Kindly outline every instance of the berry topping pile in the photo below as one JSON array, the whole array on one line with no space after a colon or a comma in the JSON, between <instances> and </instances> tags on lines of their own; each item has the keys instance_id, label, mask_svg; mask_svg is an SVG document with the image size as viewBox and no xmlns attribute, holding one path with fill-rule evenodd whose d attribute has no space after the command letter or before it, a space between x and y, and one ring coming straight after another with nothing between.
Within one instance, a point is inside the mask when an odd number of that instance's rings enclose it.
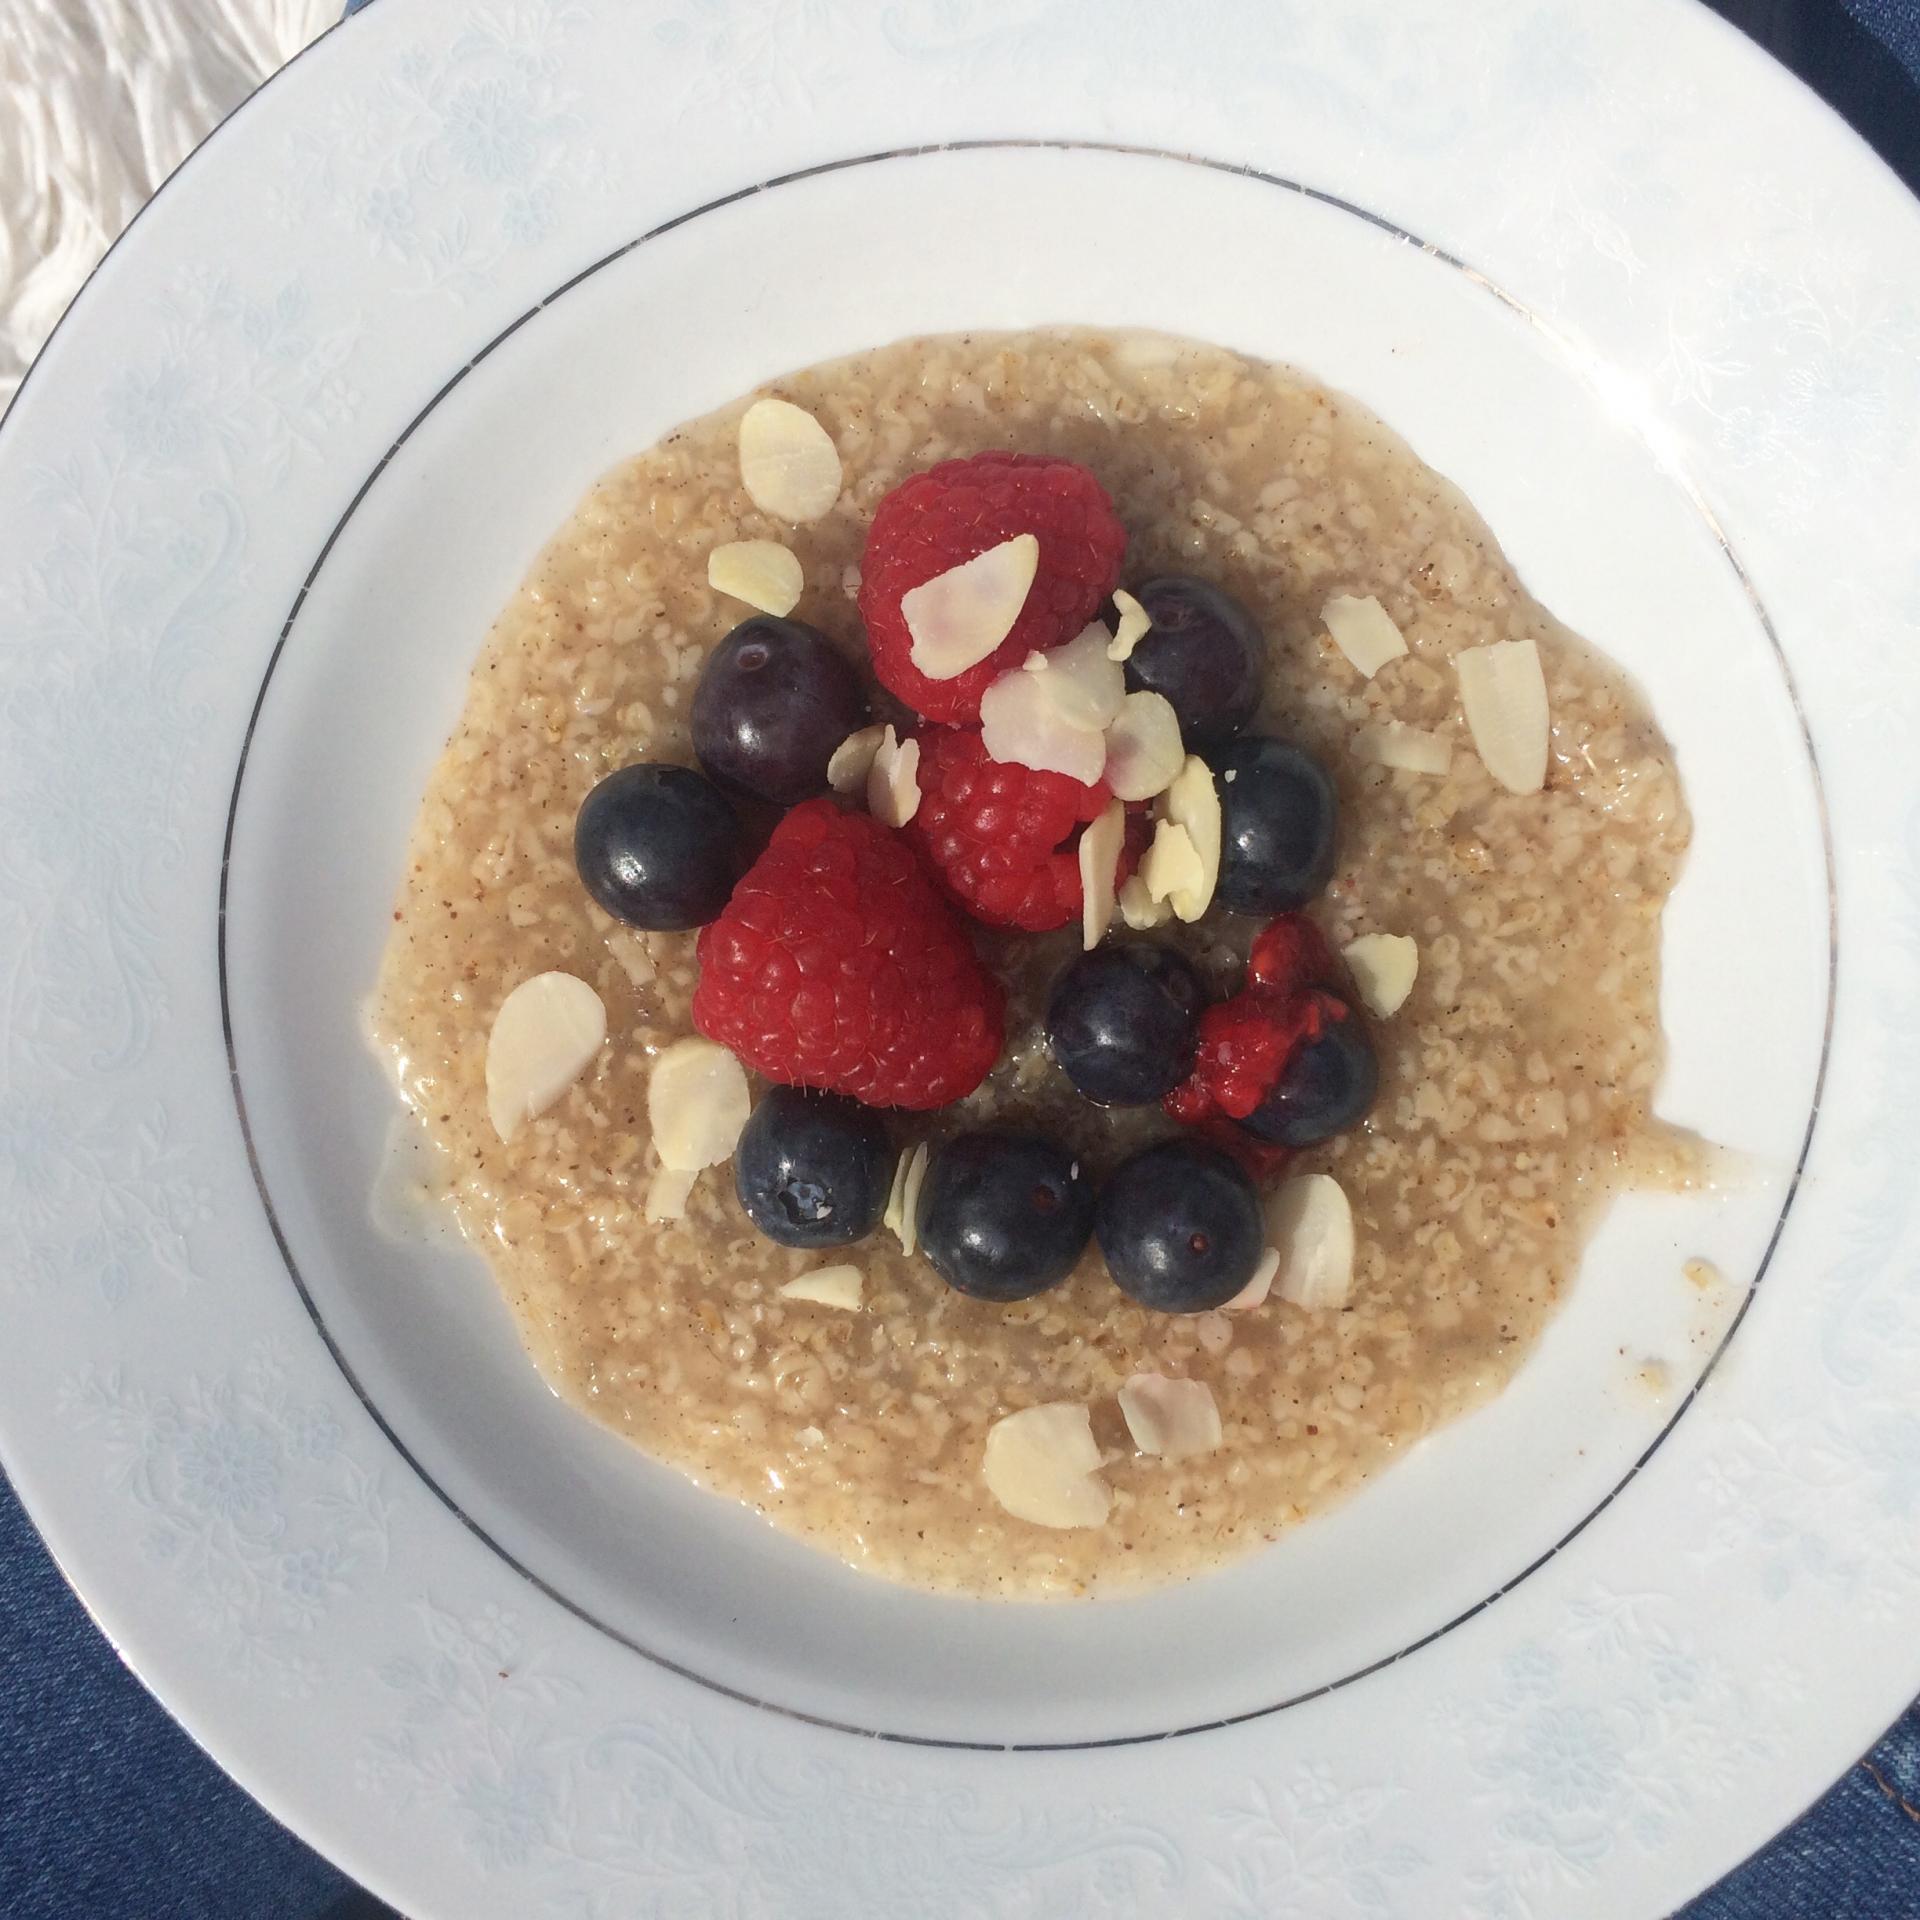
<instances>
[{"instance_id":1,"label":"berry topping pile","mask_svg":"<svg viewBox=\"0 0 1920 1920\"><path fill-rule=\"evenodd\" d=\"M1169 574L1124 587L1125 532L1096 476L1067 459L990 452L934 466L886 495L868 529L858 600L871 679L858 670L859 640L786 617L805 595L805 567L777 541L716 548L710 581L758 606L708 657L691 708L699 767L630 765L599 782L578 814L575 853L583 886L616 921L654 931L699 928L692 1036L662 1054L650 1097L661 1161L654 1202L671 1218L699 1169L731 1156L739 1207L759 1233L789 1249L846 1248L885 1224L959 1295L1013 1304L1066 1281L1094 1243L1117 1289L1156 1313L1250 1310L1312 1263L1275 1243L1300 1232L1305 1181L1263 1195L1294 1156L1365 1120L1379 1074L1361 1003L1395 1008L1413 983L1412 942L1381 934L1355 943L1351 978L1303 911L1336 871L1337 791L1324 767L1285 738L1248 732L1266 693L1266 638L1252 612L1214 582ZM977 952L972 928L1036 935L1077 925L1083 952L1055 976L1041 1023L1054 1069L1098 1109L1131 1109L1167 1134L1109 1166L1027 1126L968 1124L902 1140L887 1116L930 1114L977 1093L1005 1045L1006 992ZM1037 1518L1106 1510L1077 1409L1060 1408L989 1445L1004 1505ZM1218 1443L1219 1420L1205 1386L1143 1374L1121 1404L1140 1448L1169 1455ZM1262 918L1239 985L1214 996L1195 958L1217 970L1226 942L1180 931L1215 914ZM787 1299L858 1312L862 1275L849 1265L791 1283ZM792 521L816 517L834 474L816 447ZM1340 1226L1344 1201L1327 1175L1311 1176L1334 1190L1312 1217ZM771 1083L747 1117L744 1069ZM786 809L751 859L767 806ZM784 471L762 448L763 493Z\"/></svg>"}]
</instances>

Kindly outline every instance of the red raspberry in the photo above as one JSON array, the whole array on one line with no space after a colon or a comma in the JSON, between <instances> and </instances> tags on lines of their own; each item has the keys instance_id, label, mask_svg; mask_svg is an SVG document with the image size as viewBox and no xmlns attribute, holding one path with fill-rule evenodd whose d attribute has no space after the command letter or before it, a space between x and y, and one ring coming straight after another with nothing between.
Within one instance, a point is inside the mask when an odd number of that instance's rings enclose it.
<instances>
[{"instance_id":1,"label":"red raspberry","mask_svg":"<svg viewBox=\"0 0 1920 1920\"><path fill-rule=\"evenodd\" d=\"M1352 1017L1344 1003L1318 987L1279 992L1258 985L1207 1008L1201 1016L1194 1068L1186 1081L1166 1096L1162 1106L1170 1118L1194 1127L1216 1116L1242 1121L1265 1101L1297 1048L1319 1037L1328 1022Z\"/></svg>"},{"instance_id":2,"label":"red raspberry","mask_svg":"<svg viewBox=\"0 0 1920 1920\"><path fill-rule=\"evenodd\" d=\"M981 695L997 676L1035 650L1046 651L1077 636L1118 581L1127 536L1103 488L1087 468L1063 459L1009 452L989 452L939 464L899 485L879 504L864 549L859 603L877 677L886 688L923 717L946 723L977 722ZM1039 538L1039 565L1033 585L1009 635L995 653L951 680L932 681L911 664L911 639L900 603L907 592L1010 538L1029 531Z\"/></svg>"},{"instance_id":3,"label":"red raspberry","mask_svg":"<svg viewBox=\"0 0 1920 1920\"><path fill-rule=\"evenodd\" d=\"M817 799L790 810L719 916L698 937L700 976L693 1002L694 1025L773 1081L847 1094L870 1105L928 1110L962 1098L980 1084L998 1057L1003 1041L1004 991L979 963L958 920L924 873L906 842L864 815L842 813L829 799Z\"/></svg>"},{"instance_id":4,"label":"red raspberry","mask_svg":"<svg viewBox=\"0 0 1920 1920\"><path fill-rule=\"evenodd\" d=\"M1082 889L1077 846L1079 830L1099 816L1112 798L1103 782L1087 786L1066 776L991 759L977 730L927 729L920 734L920 804L906 830L947 892L973 917L990 924L1040 932L1068 924L1082 914ZM1125 879L1140 855L1136 838L1123 849L1117 878Z\"/></svg>"},{"instance_id":5,"label":"red raspberry","mask_svg":"<svg viewBox=\"0 0 1920 1920\"><path fill-rule=\"evenodd\" d=\"M1336 966L1331 952L1317 925L1300 912L1279 915L1254 939L1246 969L1248 985L1290 995L1311 986L1330 986L1336 983Z\"/></svg>"}]
</instances>

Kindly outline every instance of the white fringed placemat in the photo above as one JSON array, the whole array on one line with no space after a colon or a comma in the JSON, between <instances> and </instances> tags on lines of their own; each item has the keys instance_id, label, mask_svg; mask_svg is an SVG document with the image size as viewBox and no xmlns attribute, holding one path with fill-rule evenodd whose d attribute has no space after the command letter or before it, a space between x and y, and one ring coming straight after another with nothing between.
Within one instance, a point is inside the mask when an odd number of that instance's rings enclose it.
<instances>
[{"instance_id":1,"label":"white fringed placemat","mask_svg":"<svg viewBox=\"0 0 1920 1920\"><path fill-rule=\"evenodd\" d=\"M101 255L170 172L249 92L339 16L340 0L0 0L0 409L9 401L42 342Z\"/></svg>"}]
</instances>

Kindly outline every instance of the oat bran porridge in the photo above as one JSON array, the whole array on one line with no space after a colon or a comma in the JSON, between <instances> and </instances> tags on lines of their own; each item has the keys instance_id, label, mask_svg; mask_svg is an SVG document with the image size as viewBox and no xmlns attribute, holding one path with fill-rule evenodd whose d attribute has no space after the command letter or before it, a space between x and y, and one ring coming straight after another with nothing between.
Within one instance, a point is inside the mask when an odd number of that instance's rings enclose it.
<instances>
[{"instance_id":1,"label":"oat bran porridge","mask_svg":"<svg viewBox=\"0 0 1920 1920\"><path fill-rule=\"evenodd\" d=\"M1528 596L1469 504L1364 409L1292 372L1211 347L1087 329L907 340L771 383L826 430L844 475L832 502L804 521L757 507L742 481L744 399L680 428L596 485L501 614L475 667L464 713L425 793L373 1005L375 1033L448 1169L445 1197L492 1267L537 1363L559 1392L651 1453L854 1565L923 1587L1010 1597L1077 1596L1195 1575L1267 1542L1390 1464L1397 1450L1500 1389L1568 1288L1597 1210L1623 1184L1685 1185L1697 1172L1690 1145L1657 1123L1659 918L1688 843L1688 815L1672 757L1637 689ZM1339 799L1332 875L1304 911L1340 961L1336 984L1378 1061L1366 1117L1291 1155L1252 1153L1266 1227L1260 1303L1160 1312L1119 1290L1093 1243L1062 1283L1008 1302L958 1292L888 1224L826 1251L776 1245L748 1220L728 1164L666 1179L648 1108L653 1063L693 1033L697 933L622 926L590 898L575 862L576 816L597 782L635 761L695 764L688 717L705 662L755 607L708 584L715 548L775 542L799 563L793 612L857 664L891 736L858 791L915 804L907 709L872 686L857 595L875 509L904 482L941 462L1003 448L1082 464L1107 492L1127 538L1120 584L1193 575L1241 602L1266 637L1254 734L1306 750ZM1091 1189L1137 1149L1181 1133L1159 1104L1095 1106L1057 1065L1045 1028L1049 994L1084 948L1081 914L1039 933L965 921L965 934L1006 992L1005 1045L986 1080L957 1104L884 1116L900 1155L994 1123L1058 1142ZM1167 913L1199 840L1164 793L1126 809L1118 871L1132 874L1108 941L1168 945L1231 1005L1268 913ZM507 1139L489 1115L488 1052L509 990L550 971L584 984L584 1058ZM995 1423L1040 1405L1086 1411L1094 1452L1065 1435L1068 1513L1019 1518L982 1472ZM1539 660L1551 730L1543 788L1517 792L1490 773L1528 725L1524 689L1467 714L1468 685L1513 642ZM1163 1416L1122 1414L1122 1387L1154 1375ZM746 556L757 592L791 563L761 547ZM815 1299L780 1293L793 1280L851 1266ZM753 856L777 815L742 807Z\"/></svg>"}]
</instances>

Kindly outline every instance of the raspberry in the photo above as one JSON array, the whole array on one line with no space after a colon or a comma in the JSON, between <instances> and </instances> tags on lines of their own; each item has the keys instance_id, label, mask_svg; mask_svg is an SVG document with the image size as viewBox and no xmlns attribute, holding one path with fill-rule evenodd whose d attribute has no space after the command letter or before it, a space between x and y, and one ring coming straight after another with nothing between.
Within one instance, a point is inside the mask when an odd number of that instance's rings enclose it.
<instances>
[{"instance_id":1,"label":"raspberry","mask_svg":"<svg viewBox=\"0 0 1920 1920\"><path fill-rule=\"evenodd\" d=\"M1104 490L1089 469L1064 459L1007 452L991 452L939 464L897 486L877 507L864 550L859 604L877 677L885 687L924 718L947 723L977 722L981 695L997 676L1035 650L1046 651L1071 639L1087 625L1118 580L1127 536ZM911 663L911 639L900 603L907 592L1012 537L1031 531L1040 547L1037 575L1014 627L994 654L950 680L930 680Z\"/></svg>"},{"instance_id":2,"label":"raspberry","mask_svg":"<svg viewBox=\"0 0 1920 1920\"><path fill-rule=\"evenodd\" d=\"M1249 985L1284 994L1296 993L1310 986L1330 986L1335 983L1336 969L1332 954L1315 922L1298 912L1278 915L1253 941L1245 973Z\"/></svg>"},{"instance_id":3,"label":"raspberry","mask_svg":"<svg viewBox=\"0 0 1920 1920\"><path fill-rule=\"evenodd\" d=\"M846 1094L870 1105L926 1110L963 1098L990 1072L1003 1044L1004 995L1000 986L980 965L957 918L928 879L905 841L865 816L841 813L831 800L818 799L789 811L721 914L699 936L700 979L693 1000L694 1025L773 1081Z\"/></svg>"},{"instance_id":4,"label":"raspberry","mask_svg":"<svg viewBox=\"0 0 1920 1920\"><path fill-rule=\"evenodd\" d=\"M920 804L906 830L947 892L973 917L992 925L1042 932L1077 920L1083 907L1077 845L1079 830L1097 818L1112 798L1103 782L1087 786L1066 776L991 759L977 730L926 729L920 736ZM1117 879L1125 879L1140 855L1136 837L1123 850Z\"/></svg>"},{"instance_id":5,"label":"raspberry","mask_svg":"<svg viewBox=\"0 0 1920 1920\"><path fill-rule=\"evenodd\" d=\"M1205 1009L1200 1019L1194 1068L1186 1081L1166 1096L1162 1106L1170 1118L1194 1127L1216 1116L1242 1122L1266 1101L1296 1050L1318 1038L1330 1022L1351 1018L1349 1009L1332 994L1317 988L1299 987L1283 992L1256 985Z\"/></svg>"}]
</instances>

